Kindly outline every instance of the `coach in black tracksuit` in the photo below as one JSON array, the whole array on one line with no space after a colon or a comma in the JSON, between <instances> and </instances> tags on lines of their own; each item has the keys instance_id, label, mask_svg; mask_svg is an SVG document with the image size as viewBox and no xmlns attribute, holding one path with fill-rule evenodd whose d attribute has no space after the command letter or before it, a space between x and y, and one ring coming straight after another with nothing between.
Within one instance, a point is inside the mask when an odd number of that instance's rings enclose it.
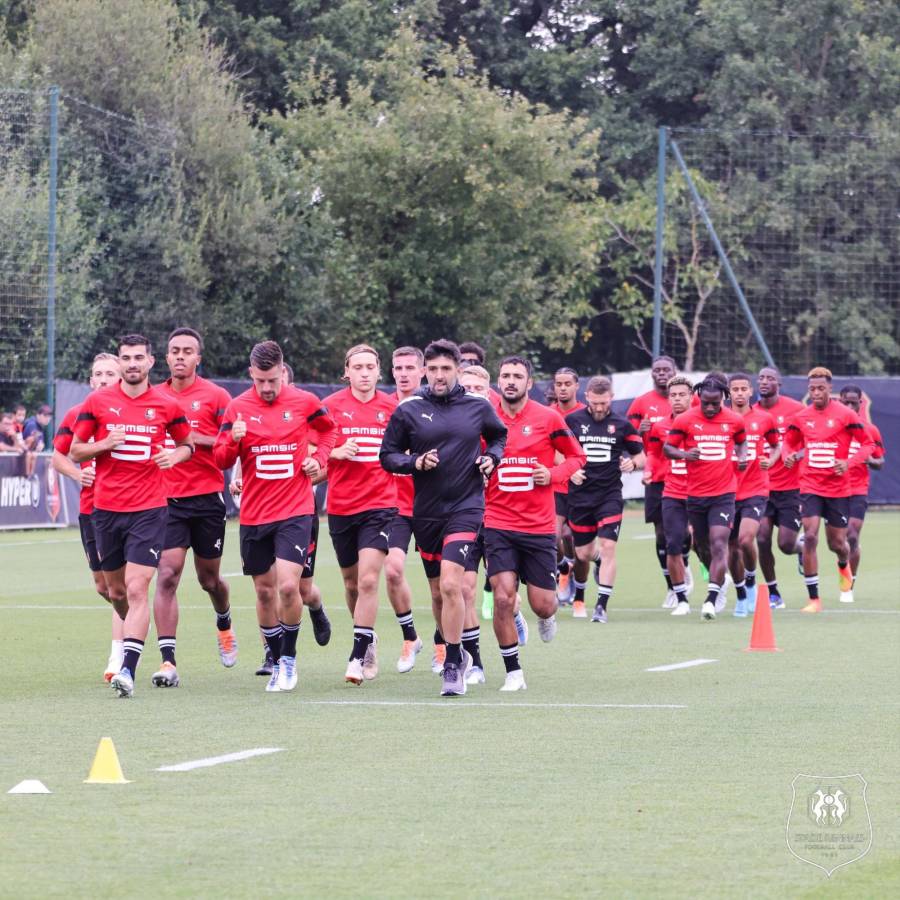
<instances>
[{"instance_id":1,"label":"coach in black tracksuit","mask_svg":"<svg viewBox=\"0 0 900 900\"><path fill-rule=\"evenodd\" d=\"M380 462L387 471L413 475L415 488L413 530L435 601L440 598L442 606L440 630L447 644L443 694L465 693L464 678L461 691L453 689L459 666L466 667L460 644L464 615L461 585L465 561L481 527L484 511L484 477L489 477L502 457L507 431L487 399L466 393L458 383L459 350L453 342L441 340L431 343L424 352L427 386L401 403L392 415L381 444ZM487 447L482 451L482 437Z\"/></svg>"}]
</instances>

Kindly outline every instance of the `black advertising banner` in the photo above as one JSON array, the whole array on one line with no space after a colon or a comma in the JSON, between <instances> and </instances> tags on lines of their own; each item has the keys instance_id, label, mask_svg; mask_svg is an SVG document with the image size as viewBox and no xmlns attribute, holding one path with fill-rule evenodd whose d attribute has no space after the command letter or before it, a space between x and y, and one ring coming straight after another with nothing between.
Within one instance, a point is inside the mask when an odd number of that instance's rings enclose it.
<instances>
[{"instance_id":1,"label":"black advertising banner","mask_svg":"<svg viewBox=\"0 0 900 900\"><path fill-rule=\"evenodd\" d=\"M0 458L0 529L48 528L64 527L77 521L78 505L78 488L73 482L60 476L50 465L51 454L39 454L28 459L23 455L2 454Z\"/></svg>"}]
</instances>

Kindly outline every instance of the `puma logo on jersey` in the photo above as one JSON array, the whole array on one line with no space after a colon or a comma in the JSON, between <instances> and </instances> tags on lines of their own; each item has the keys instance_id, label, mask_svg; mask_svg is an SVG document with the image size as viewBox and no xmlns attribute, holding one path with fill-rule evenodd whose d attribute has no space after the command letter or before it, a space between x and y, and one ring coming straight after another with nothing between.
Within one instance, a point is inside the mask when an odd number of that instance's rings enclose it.
<instances>
[{"instance_id":1,"label":"puma logo on jersey","mask_svg":"<svg viewBox=\"0 0 900 900\"><path fill-rule=\"evenodd\" d=\"M703 427L702 424L696 423L695 422L693 427L696 429L701 430L702 430Z\"/></svg>"},{"instance_id":2,"label":"puma logo on jersey","mask_svg":"<svg viewBox=\"0 0 900 900\"><path fill-rule=\"evenodd\" d=\"M342 412L342 416L344 416L352 420L353 418L353 412L343 411Z\"/></svg>"},{"instance_id":3,"label":"puma logo on jersey","mask_svg":"<svg viewBox=\"0 0 900 900\"><path fill-rule=\"evenodd\" d=\"M389 541L389 535L382 531L378 534L383 537L384 537L386 541Z\"/></svg>"},{"instance_id":4,"label":"puma logo on jersey","mask_svg":"<svg viewBox=\"0 0 900 900\"><path fill-rule=\"evenodd\" d=\"M729 518L728 514L724 513L725 512L720 512L720 516L727 522Z\"/></svg>"},{"instance_id":5,"label":"puma logo on jersey","mask_svg":"<svg viewBox=\"0 0 900 900\"><path fill-rule=\"evenodd\" d=\"M753 509L757 516L758 516L762 513L761 512L760 508L754 506Z\"/></svg>"},{"instance_id":6,"label":"puma logo on jersey","mask_svg":"<svg viewBox=\"0 0 900 900\"><path fill-rule=\"evenodd\" d=\"M469 550L469 546L470 545L466 544L464 546L460 548L460 553L463 558L467 558L467 555Z\"/></svg>"},{"instance_id":7,"label":"puma logo on jersey","mask_svg":"<svg viewBox=\"0 0 900 900\"><path fill-rule=\"evenodd\" d=\"M149 550L150 553L153 554L154 558L158 560L159 556L159 551L158 551L151 547Z\"/></svg>"},{"instance_id":8,"label":"puma logo on jersey","mask_svg":"<svg viewBox=\"0 0 900 900\"><path fill-rule=\"evenodd\" d=\"M294 545L294 547L298 552L301 556L303 556L305 552L305 547L302 548L298 545Z\"/></svg>"},{"instance_id":9,"label":"puma logo on jersey","mask_svg":"<svg viewBox=\"0 0 900 900\"><path fill-rule=\"evenodd\" d=\"M109 411L114 413L117 416L121 416L121 407L117 408L111 407L109 407Z\"/></svg>"},{"instance_id":10,"label":"puma logo on jersey","mask_svg":"<svg viewBox=\"0 0 900 900\"><path fill-rule=\"evenodd\" d=\"M262 419L261 415L259 416L250 416L250 421L255 422L262 424Z\"/></svg>"},{"instance_id":11,"label":"puma logo on jersey","mask_svg":"<svg viewBox=\"0 0 900 900\"><path fill-rule=\"evenodd\" d=\"M433 421L433 417L434 413L429 414L423 413L421 413L421 417L428 419L430 423L431 422Z\"/></svg>"}]
</instances>

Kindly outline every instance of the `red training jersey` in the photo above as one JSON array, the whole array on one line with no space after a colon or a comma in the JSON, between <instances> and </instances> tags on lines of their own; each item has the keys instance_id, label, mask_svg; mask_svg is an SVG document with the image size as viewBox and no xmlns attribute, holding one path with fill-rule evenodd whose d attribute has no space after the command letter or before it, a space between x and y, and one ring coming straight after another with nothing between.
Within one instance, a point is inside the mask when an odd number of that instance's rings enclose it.
<instances>
[{"instance_id":1,"label":"red training jersey","mask_svg":"<svg viewBox=\"0 0 900 900\"><path fill-rule=\"evenodd\" d=\"M204 437L215 438L218 433L225 411L232 398L227 391L210 381L197 376L191 386L180 392L173 390L171 378L157 387L169 396L179 405L193 432ZM195 445L195 452L190 460L165 471L167 496L173 498L183 498L224 491L223 473L216 464L212 454L212 447ZM170 437L166 445L171 449L175 449Z\"/></svg>"},{"instance_id":2,"label":"red training jersey","mask_svg":"<svg viewBox=\"0 0 900 900\"><path fill-rule=\"evenodd\" d=\"M666 420L671 414L671 406L667 396L662 396L654 389L632 400L627 412L626 417L637 431L640 431L641 422L646 419L652 424L662 420ZM644 440L645 448L647 442Z\"/></svg>"},{"instance_id":3,"label":"red training jersey","mask_svg":"<svg viewBox=\"0 0 900 900\"><path fill-rule=\"evenodd\" d=\"M484 527L531 534L553 534L555 530L555 506L553 496L554 487L564 482L587 461L584 451L559 413L528 398L516 416L507 416L498 400L493 407L507 430L507 439L502 458L486 489ZM542 487L534 483L533 470L536 465L542 465L551 470L551 484ZM556 452L564 454L564 461L555 466Z\"/></svg>"},{"instance_id":4,"label":"red training jersey","mask_svg":"<svg viewBox=\"0 0 900 900\"><path fill-rule=\"evenodd\" d=\"M869 468L867 464L861 465L851 465L848 471L850 478L850 495L868 495L870 480ZM885 457L883 441L880 431L874 424L863 422L863 428L874 446L869 458L876 459ZM861 445L858 440L852 439L849 450L851 463L858 452Z\"/></svg>"},{"instance_id":5,"label":"red training jersey","mask_svg":"<svg viewBox=\"0 0 900 900\"><path fill-rule=\"evenodd\" d=\"M151 458L165 447L166 431L179 443L189 440L191 428L179 406L157 387L150 386L140 396L133 398L127 395L119 384L93 392L86 398L76 419L74 434L80 441L103 440L112 430L123 429L126 433L126 440L113 449L96 456L96 478L94 488L94 505L96 509L115 512L134 512L166 506L167 502L164 473Z\"/></svg>"},{"instance_id":6,"label":"red training jersey","mask_svg":"<svg viewBox=\"0 0 900 900\"><path fill-rule=\"evenodd\" d=\"M393 473L397 495L398 514L407 517L412 517L413 512L414 494L415 493L413 476L411 474ZM395 409L402 400L397 393L395 393L390 396Z\"/></svg>"},{"instance_id":7,"label":"red training jersey","mask_svg":"<svg viewBox=\"0 0 900 900\"><path fill-rule=\"evenodd\" d=\"M82 404L78 404L67 411L53 439L53 447L64 456L68 456L70 451L74 435L74 429ZM90 515L93 511L93 485L86 486L80 486L79 509L80 514ZM82 469L90 468L96 470L96 459L90 459L79 464Z\"/></svg>"},{"instance_id":8,"label":"red training jersey","mask_svg":"<svg viewBox=\"0 0 900 900\"><path fill-rule=\"evenodd\" d=\"M821 411L812 406L803 407L790 421L785 437L786 452L793 452L805 447L805 453L800 462L799 487L801 492L826 497L842 497L851 495L849 471L842 476L833 471L836 460L849 460L850 446L855 438L860 445L855 454L851 467L864 465L872 450L872 443L857 414L833 398Z\"/></svg>"},{"instance_id":9,"label":"red training jersey","mask_svg":"<svg viewBox=\"0 0 900 900\"><path fill-rule=\"evenodd\" d=\"M315 513L315 502L310 478L303 472L302 463L309 454L310 428L318 433L312 441L318 445L313 457L324 470L337 436L337 428L318 398L308 392L284 386L271 403L263 400L252 387L231 401L226 409L213 450L213 459L221 469L230 468L240 457L243 486L240 507L240 522L244 525L264 524ZM233 440L231 430L239 414L247 424L247 434L238 441Z\"/></svg>"},{"instance_id":10,"label":"red training jersey","mask_svg":"<svg viewBox=\"0 0 900 900\"><path fill-rule=\"evenodd\" d=\"M666 419L655 421L645 436L645 450L648 461L648 466L652 465L651 474L651 482L664 482L663 496L684 501L688 496L687 461L666 458L662 450L675 417L672 413Z\"/></svg>"},{"instance_id":11,"label":"red training jersey","mask_svg":"<svg viewBox=\"0 0 900 900\"><path fill-rule=\"evenodd\" d=\"M368 510L398 507L396 478L382 467L379 458L383 436L392 413L396 406L396 401L378 390L367 403L356 398L349 387L332 394L324 400L324 404L337 425L338 435L335 446L339 447L352 440L358 446L355 455L347 460L332 458L328 459L328 476L327 513L335 515L351 515Z\"/></svg>"},{"instance_id":12,"label":"red training jersey","mask_svg":"<svg viewBox=\"0 0 900 900\"><path fill-rule=\"evenodd\" d=\"M711 420L706 418L698 406L674 418L666 442L687 451L697 447L700 451L700 459L687 461L687 473L688 495L692 497L718 496L736 491L737 481L732 458L735 446L745 442L745 431L742 417L724 406Z\"/></svg>"},{"instance_id":13,"label":"red training jersey","mask_svg":"<svg viewBox=\"0 0 900 900\"><path fill-rule=\"evenodd\" d=\"M569 414L586 408L585 404L578 401L569 409L563 410L557 401L555 401L549 405L549 408L557 411L563 419ZM554 493L568 494L569 486L567 480L563 485L554 485Z\"/></svg>"},{"instance_id":14,"label":"red training jersey","mask_svg":"<svg viewBox=\"0 0 900 900\"><path fill-rule=\"evenodd\" d=\"M773 417L782 440L784 439L788 423L795 414L804 408L803 404L789 397L779 395L775 404L770 407L763 406L761 400L756 406L769 414ZM777 491L797 490L799 486L799 467L786 468L780 457L768 472L769 488L770 492Z\"/></svg>"},{"instance_id":15,"label":"red training jersey","mask_svg":"<svg viewBox=\"0 0 900 900\"><path fill-rule=\"evenodd\" d=\"M737 481L736 500L759 496L767 497L770 489L768 471L760 467L760 459L764 454L768 455L767 447L776 447L780 442L780 436L773 417L757 405L753 405L747 414L742 417L746 433L748 466L742 472L735 466Z\"/></svg>"}]
</instances>

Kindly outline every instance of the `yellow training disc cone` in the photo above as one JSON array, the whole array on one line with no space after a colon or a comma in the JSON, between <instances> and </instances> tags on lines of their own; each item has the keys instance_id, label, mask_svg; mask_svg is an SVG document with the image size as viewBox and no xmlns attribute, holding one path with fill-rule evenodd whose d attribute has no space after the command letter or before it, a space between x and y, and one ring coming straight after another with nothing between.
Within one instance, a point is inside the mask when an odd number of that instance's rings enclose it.
<instances>
[{"instance_id":1,"label":"yellow training disc cone","mask_svg":"<svg viewBox=\"0 0 900 900\"><path fill-rule=\"evenodd\" d=\"M124 776L112 739L108 737L103 737L100 742L89 774L83 783L90 784L123 784L130 783Z\"/></svg>"}]
</instances>

